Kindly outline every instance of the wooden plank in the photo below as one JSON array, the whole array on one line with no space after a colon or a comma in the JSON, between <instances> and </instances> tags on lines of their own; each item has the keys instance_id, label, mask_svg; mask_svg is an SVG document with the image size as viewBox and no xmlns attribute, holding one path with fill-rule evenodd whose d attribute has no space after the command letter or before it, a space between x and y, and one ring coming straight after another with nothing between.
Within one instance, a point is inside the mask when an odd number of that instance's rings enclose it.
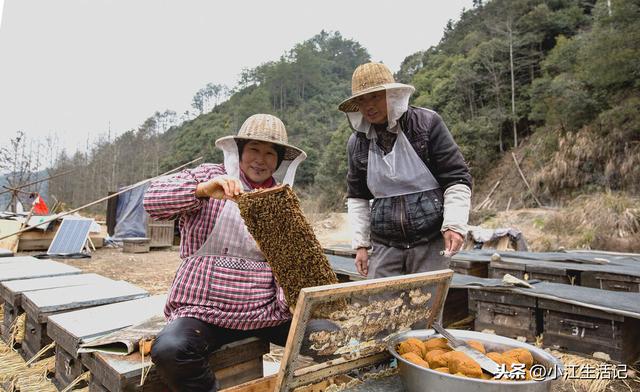
<instances>
[{"instance_id":1,"label":"wooden plank","mask_svg":"<svg viewBox=\"0 0 640 392\"><path fill-rule=\"evenodd\" d=\"M112 303L125 301L144 297L148 296L147 291L125 281L113 281L96 285L90 285L50 289L28 292L23 294L23 307L26 313L39 322L46 322L48 316L55 313Z\"/></svg>"},{"instance_id":2,"label":"wooden plank","mask_svg":"<svg viewBox=\"0 0 640 392\"><path fill-rule=\"evenodd\" d=\"M80 269L57 262L46 260L36 260L17 263L10 263L8 264L0 263L0 282L23 279L46 277L65 275L78 274L82 272Z\"/></svg>"},{"instance_id":3,"label":"wooden plank","mask_svg":"<svg viewBox=\"0 0 640 392\"><path fill-rule=\"evenodd\" d=\"M277 375L274 375L266 377L235 386L220 390L220 392L273 392L275 389Z\"/></svg>"},{"instance_id":4,"label":"wooden plank","mask_svg":"<svg viewBox=\"0 0 640 392\"><path fill-rule=\"evenodd\" d=\"M263 362L262 357L259 357L221 369L215 371L215 375L219 385L219 388L226 388L230 387L261 378L263 375Z\"/></svg>"},{"instance_id":5,"label":"wooden plank","mask_svg":"<svg viewBox=\"0 0 640 392\"><path fill-rule=\"evenodd\" d=\"M47 333L52 339L74 358L78 357L78 349L80 344L115 331L138 323L157 315L162 315L167 295L158 295L149 297L100 306L52 315L48 317L47 326Z\"/></svg>"},{"instance_id":6,"label":"wooden plank","mask_svg":"<svg viewBox=\"0 0 640 392\"><path fill-rule=\"evenodd\" d=\"M323 252L328 255L333 255L351 258L354 259L356 255L357 251L352 249L350 245L331 245L333 246L324 247Z\"/></svg>"},{"instance_id":7,"label":"wooden plank","mask_svg":"<svg viewBox=\"0 0 640 392\"><path fill-rule=\"evenodd\" d=\"M318 382L333 376L342 374L352 370L380 363L391 358L391 354L386 351L371 356L367 356L353 360L344 360L342 357L337 360L315 365L295 371L291 383L287 383L286 387L290 389Z\"/></svg>"},{"instance_id":8,"label":"wooden plank","mask_svg":"<svg viewBox=\"0 0 640 392\"><path fill-rule=\"evenodd\" d=\"M215 351L210 358L210 363L213 370L216 371L233 366L235 364L250 361L269 352L270 348L269 342L258 338L249 338L227 344L220 349Z\"/></svg>"},{"instance_id":9,"label":"wooden plank","mask_svg":"<svg viewBox=\"0 0 640 392\"><path fill-rule=\"evenodd\" d=\"M70 287L102 283L113 280L91 272L90 274L83 274L65 275L52 277L28 279L14 280L0 283L0 297L6 302L11 304L15 307L21 306L21 299L24 292L47 289L66 287Z\"/></svg>"}]
</instances>

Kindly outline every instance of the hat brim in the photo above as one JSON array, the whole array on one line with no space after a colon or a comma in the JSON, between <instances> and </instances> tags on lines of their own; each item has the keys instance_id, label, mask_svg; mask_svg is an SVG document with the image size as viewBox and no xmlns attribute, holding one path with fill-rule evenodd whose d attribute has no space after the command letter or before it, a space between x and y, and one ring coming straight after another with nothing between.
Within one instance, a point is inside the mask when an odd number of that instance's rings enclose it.
<instances>
[{"instance_id":1,"label":"hat brim","mask_svg":"<svg viewBox=\"0 0 640 392\"><path fill-rule=\"evenodd\" d=\"M221 148L221 144L228 140L251 140L270 143L283 147L285 150L284 156L284 160L293 160L302 154L306 157L306 153L301 149L292 145L275 141L270 139L258 137L246 137L231 135L232 136L227 136L217 139L215 143L216 147Z\"/></svg>"},{"instance_id":2,"label":"hat brim","mask_svg":"<svg viewBox=\"0 0 640 392\"><path fill-rule=\"evenodd\" d=\"M363 90L353 95L339 104L338 109L343 112L355 112L359 111L358 105L354 102L355 98L371 93L391 89L401 89L399 88L407 89L411 89L412 94L415 90L414 86L409 85L400 83L388 83L384 84Z\"/></svg>"}]
</instances>

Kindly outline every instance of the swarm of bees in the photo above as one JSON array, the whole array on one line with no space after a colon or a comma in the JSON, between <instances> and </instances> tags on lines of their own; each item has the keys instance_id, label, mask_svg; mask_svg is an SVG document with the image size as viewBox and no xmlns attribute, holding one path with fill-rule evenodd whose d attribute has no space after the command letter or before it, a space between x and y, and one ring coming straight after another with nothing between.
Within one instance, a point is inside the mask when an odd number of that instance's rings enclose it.
<instances>
[{"instance_id":1,"label":"swarm of bees","mask_svg":"<svg viewBox=\"0 0 640 392\"><path fill-rule=\"evenodd\" d=\"M237 201L242 216L248 229L271 267L277 282L284 292L286 300L290 307L295 307L299 293L302 288L338 283L337 277L324 253L322 248L313 231L302 212L299 200L293 190L287 185L245 193L238 197Z\"/></svg>"}]
</instances>

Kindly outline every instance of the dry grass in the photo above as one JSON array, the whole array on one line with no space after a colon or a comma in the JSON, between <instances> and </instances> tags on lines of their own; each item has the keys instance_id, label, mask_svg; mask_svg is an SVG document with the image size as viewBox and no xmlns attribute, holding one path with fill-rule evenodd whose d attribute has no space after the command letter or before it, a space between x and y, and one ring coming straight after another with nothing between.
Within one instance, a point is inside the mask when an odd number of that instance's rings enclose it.
<instances>
[{"instance_id":1,"label":"dry grass","mask_svg":"<svg viewBox=\"0 0 640 392\"><path fill-rule=\"evenodd\" d=\"M624 189L630 192L637 192L640 188L640 144L625 139L626 133L613 130L606 137L591 129L586 128L576 133L568 133L560 137L557 149L550 160L533 175L532 185L536 192L549 195L560 196L569 191L594 187L601 187L609 189Z\"/></svg>"},{"instance_id":2,"label":"dry grass","mask_svg":"<svg viewBox=\"0 0 640 392\"><path fill-rule=\"evenodd\" d=\"M513 227L522 231L531 249L537 251L549 251L561 248L586 248L627 252L640 252L640 199L626 194L607 192L580 196L571 201L563 209L530 209L505 212L498 212L492 217L480 224L485 227L495 228L500 227Z\"/></svg>"},{"instance_id":3,"label":"dry grass","mask_svg":"<svg viewBox=\"0 0 640 392\"><path fill-rule=\"evenodd\" d=\"M0 383L5 385L10 384L11 386L10 390L18 390L22 392L54 392L56 389L47 377L55 370L55 357L51 357L34 363L28 366L19 354L4 343L0 343L0 362L3 366L0 366Z\"/></svg>"}]
</instances>

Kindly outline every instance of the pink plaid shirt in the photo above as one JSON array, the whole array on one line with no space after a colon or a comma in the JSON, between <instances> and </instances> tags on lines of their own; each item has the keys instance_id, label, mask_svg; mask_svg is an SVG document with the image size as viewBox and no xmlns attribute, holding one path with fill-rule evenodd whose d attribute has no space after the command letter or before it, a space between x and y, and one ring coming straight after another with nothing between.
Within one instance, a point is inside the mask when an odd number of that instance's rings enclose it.
<instances>
[{"instance_id":1,"label":"pink plaid shirt","mask_svg":"<svg viewBox=\"0 0 640 392\"><path fill-rule=\"evenodd\" d=\"M270 267L267 262L236 257L229 255L193 256L203 245L215 226L237 224L231 221L217 222L226 200L200 199L194 196L197 184L227 173L222 164L204 164L192 169L185 170L169 178L153 182L145 192L144 207L154 220L165 220L179 217L179 225L181 233L181 244L180 255L183 261L178 269L170 290L165 308L165 315L169 321L181 317L193 317L224 328L248 330L269 327L281 324L291 318L282 290L277 286Z\"/></svg>"}]
</instances>

